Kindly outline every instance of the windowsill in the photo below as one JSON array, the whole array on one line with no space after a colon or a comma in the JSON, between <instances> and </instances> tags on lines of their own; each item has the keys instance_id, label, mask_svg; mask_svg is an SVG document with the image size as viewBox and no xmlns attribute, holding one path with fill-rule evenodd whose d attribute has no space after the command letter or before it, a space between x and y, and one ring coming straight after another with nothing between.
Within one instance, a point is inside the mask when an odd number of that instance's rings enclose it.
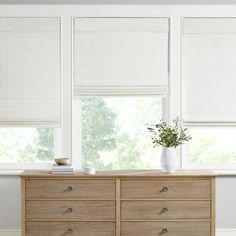
<instances>
[{"instance_id":1,"label":"windowsill","mask_svg":"<svg viewBox=\"0 0 236 236\"><path fill-rule=\"evenodd\" d=\"M212 172L216 174L217 177L225 177L229 176L227 177L233 176L231 177L236 177L236 169L234 170L211 170ZM21 174L24 170L25 169L14 170L10 170L10 169L8 170L0 170L0 176L17 176ZM186 168L185 170L187 170ZM191 170L190 168L189 170Z\"/></svg>"},{"instance_id":2,"label":"windowsill","mask_svg":"<svg viewBox=\"0 0 236 236\"><path fill-rule=\"evenodd\" d=\"M11 164L7 163L9 164L2 163L0 166L0 176L19 176L23 171L28 170L51 170L52 166L52 164L36 164L38 163L32 164L14 164L16 163Z\"/></svg>"},{"instance_id":3,"label":"windowsill","mask_svg":"<svg viewBox=\"0 0 236 236\"><path fill-rule=\"evenodd\" d=\"M52 163L0 163L0 175L18 175L25 170L50 170L52 167Z\"/></svg>"},{"instance_id":4,"label":"windowsill","mask_svg":"<svg viewBox=\"0 0 236 236\"><path fill-rule=\"evenodd\" d=\"M0 176L16 176L21 174L24 170L0 170Z\"/></svg>"},{"instance_id":5,"label":"windowsill","mask_svg":"<svg viewBox=\"0 0 236 236\"><path fill-rule=\"evenodd\" d=\"M232 176L236 176L236 170L213 170L214 174L215 172L217 176L220 177L225 177L223 176L227 177L228 175L228 177Z\"/></svg>"}]
</instances>

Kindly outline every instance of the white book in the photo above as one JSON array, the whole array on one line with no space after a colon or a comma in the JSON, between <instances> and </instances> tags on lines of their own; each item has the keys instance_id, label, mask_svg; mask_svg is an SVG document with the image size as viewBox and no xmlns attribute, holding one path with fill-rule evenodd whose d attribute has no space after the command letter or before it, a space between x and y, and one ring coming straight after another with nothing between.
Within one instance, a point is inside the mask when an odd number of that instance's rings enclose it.
<instances>
[{"instance_id":1,"label":"white book","mask_svg":"<svg viewBox=\"0 0 236 236\"><path fill-rule=\"evenodd\" d=\"M70 172L53 172L52 170L52 174L57 174L55 175L59 174L57 175L64 175L62 174L68 175L66 174L70 175L76 173L74 171Z\"/></svg>"},{"instance_id":2,"label":"white book","mask_svg":"<svg viewBox=\"0 0 236 236\"><path fill-rule=\"evenodd\" d=\"M55 165L55 163L52 167L52 171L72 171L75 169L70 165Z\"/></svg>"},{"instance_id":3,"label":"white book","mask_svg":"<svg viewBox=\"0 0 236 236\"><path fill-rule=\"evenodd\" d=\"M73 168L72 170L52 170L52 172L60 172L58 173L63 172L74 172Z\"/></svg>"}]
</instances>

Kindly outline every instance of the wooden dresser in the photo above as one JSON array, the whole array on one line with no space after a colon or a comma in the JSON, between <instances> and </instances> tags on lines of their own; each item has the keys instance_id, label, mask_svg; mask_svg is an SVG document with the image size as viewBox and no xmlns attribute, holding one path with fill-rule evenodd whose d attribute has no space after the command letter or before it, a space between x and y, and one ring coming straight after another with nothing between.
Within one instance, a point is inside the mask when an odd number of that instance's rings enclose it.
<instances>
[{"instance_id":1,"label":"wooden dresser","mask_svg":"<svg viewBox=\"0 0 236 236\"><path fill-rule=\"evenodd\" d=\"M21 174L22 188L22 236L118 236L215 236L215 177L213 173L196 171L191 172L187 171L180 171L173 174L164 174L158 171L113 171L99 172L95 175L86 175L82 173L77 173L73 175L53 175L45 171L27 171Z\"/></svg>"}]
</instances>

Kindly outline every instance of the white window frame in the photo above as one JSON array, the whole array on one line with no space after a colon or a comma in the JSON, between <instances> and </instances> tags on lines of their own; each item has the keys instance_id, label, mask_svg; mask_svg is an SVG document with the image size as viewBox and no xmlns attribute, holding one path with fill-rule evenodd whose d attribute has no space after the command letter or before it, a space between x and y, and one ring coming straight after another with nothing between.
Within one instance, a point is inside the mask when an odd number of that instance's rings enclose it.
<instances>
[{"instance_id":1,"label":"white window frame","mask_svg":"<svg viewBox=\"0 0 236 236\"><path fill-rule=\"evenodd\" d=\"M71 43L71 17L68 12L64 10L62 6L58 6L52 7L44 5L36 6L38 5L29 5L25 6L15 5L6 5L0 8L0 17L59 17L61 20L61 39L60 37L61 45L61 111L61 128L54 128L54 157L72 157L72 133L71 135L72 126L71 122L72 118L71 91L72 91L71 84L71 76L72 78L71 69L71 49L70 51ZM41 169L51 169L52 164L44 163L0 163L0 171L11 170Z\"/></svg>"},{"instance_id":2,"label":"white window frame","mask_svg":"<svg viewBox=\"0 0 236 236\"><path fill-rule=\"evenodd\" d=\"M181 162L181 169L202 170L236 170L236 164L231 163L227 164L205 163L200 163L192 162L189 158L189 153L190 143L187 143L181 146L181 157L180 155ZM184 14L180 17L180 32L182 32L183 32L183 22L184 18L189 17L199 18L202 17L210 18L213 17L220 17L224 18L231 17L236 17L228 7L224 6L224 7L220 13L215 5L211 7L216 10L214 11L210 11L210 10L207 12L203 11L199 11L199 13L192 13L192 15L190 11L188 15ZM209 126L201 125L201 123L198 123L187 126L188 129L195 128L230 128L230 124L226 126L225 124L217 123L209 123ZM183 118L183 114L182 105L183 104L182 97L183 93L182 92L182 67L183 57L182 52L180 49L180 54L181 54L180 58L181 66L180 64L181 72L181 80L180 82L181 86L180 101L179 99L181 106L180 111L180 113ZM180 46L182 49L183 42L182 38L184 34L181 33L180 36L181 42ZM236 128L235 126L231 126L231 128ZM203 10L203 7L199 7L202 8Z\"/></svg>"},{"instance_id":3,"label":"white window frame","mask_svg":"<svg viewBox=\"0 0 236 236\"><path fill-rule=\"evenodd\" d=\"M182 47L182 19L185 17L231 17L235 16L236 6L221 5L219 6L214 5L208 6L199 5L189 6L191 5L169 6L165 5L141 6L128 5L126 6L99 6L99 11L95 11L96 7L92 6L90 10L93 9L92 14L85 5L84 9L84 13L78 11L74 17L170 17L170 26L169 51L170 55L169 60L169 95L167 99L168 106L167 111L162 111L167 114L169 123L178 116L182 116L182 55L181 51ZM224 166L220 165L196 165L192 166L186 164L187 157L186 152L188 145L187 144L177 148L179 160L179 168L183 169L187 168L198 169L236 169L236 166L228 165ZM80 156L81 150L81 146L76 149L74 148L79 144L73 141L73 156L75 161L81 163L76 157ZM81 133L77 135L77 140L81 140ZM72 125L75 125L74 120ZM73 111L75 108L73 104ZM72 128L74 132L76 129Z\"/></svg>"},{"instance_id":4,"label":"white window frame","mask_svg":"<svg viewBox=\"0 0 236 236\"><path fill-rule=\"evenodd\" d=\"M75 170L79 170L82 169L82 116L81 118L82 104L81 99L84 96L74 98L73 89L73 84L72 86L72 143L72 148L73 156L72 160ZM73 41L74 37L73 26L74 19L81 17L99 17L103 18L108 17L131 17L129 14L134 13L131 8L127 9L129 13L122 11L123 6L119 11L117 16L116 8L114 13L108 12L102 12L90 15L90 14L83 15L77 14L72 16L71 21L71 27L72 31L71 36L72 36L71 40L72 44L71 47L73 53ZM164 120L170 121L170 96L164 96L163 94L162 101L162 116ZM129 96L133 97L138 96L151 96L149 95L138 95L140 94L134 95L126 94L121 91L120 92L118 88L115 94L108 96L106 95L102 96L100 91L97 92L97 96L106 97L124 97ZM155 16L147 14L148 15L142 15L142 14L138 16L134 15L133 17L163 17L171 19L169 16L163 16L159 14ZM168 83L170 86L170 61L168 61L169 72L168 79ZM170 38L169 41L169 48L168 52L170 55ZM92 95L96 97L96 91L94 91ZM169 85L168 87L168 95L170 92ZM73 73L73 62L72 64L72 75ZM169 39L170 37L170 28L169 30ZM159 95L151 95L154 96L161 96ZM72 56L72 62L73 60L73 54Z\"/></svg>"},{"instance_id":5,"label":"white window frame","mask_svg":"<svg viewBox=\"0 0 236 236\"><path fill-rule=\"evenodd\" d=\"M75 17L170 17L170 41L169 76L169 84L168 111L168 120L170 121L178 115L182 115L181 80L181 22L183 17L235 17L236 6L228 5L2 5L0 9L0 17L7 17L37 17L61 17L62 26L61 27L61 47L62 56L61 60L62 92L62 124L60 130L56 131L55 140L55 156L65 156L72 157L72 161L76 167L80 161L78 159L79 155L77 142L74 139L81 140L81 135L75 133L74 129L76 116L73 102L72 81L73 68L72 63L72 43L73 37L72 32L72 19ZM181 168L192 168L186 164L186 154L185 147L178 149ZM10 169L19 168L18 164L13 163L8 166L5 166L4 169ZM21 166L20 169L32 168L30 169L39 168L38 164L35 166ZM195 168L205 169L205 164L200 167L194 166ZM219 167L228 169L232 168L232 165L224 167ZM214 166L207 166L209 168L218 168ZM2 162L0 168L3 169Z\"/></svg>"}]
</instances>

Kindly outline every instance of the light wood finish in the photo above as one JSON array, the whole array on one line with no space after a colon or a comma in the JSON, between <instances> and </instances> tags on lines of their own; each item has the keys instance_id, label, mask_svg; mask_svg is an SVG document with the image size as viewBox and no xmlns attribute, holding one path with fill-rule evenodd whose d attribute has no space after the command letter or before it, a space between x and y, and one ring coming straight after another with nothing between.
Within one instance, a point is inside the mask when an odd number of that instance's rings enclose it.
<instances>
[{"instance_id":1,"label":"light wood finish","mask_svg":"<svg viewBox=\"0 0 236 236\"><path fill-rule=\"evenodd\" d=\"M26 235L25 222L26 215L25 214L25 193L26 189L25 184L25 179L21 179L21 236L25 236Z\"/></svg>"},{"instance_id":2,"label":"light wood finish","mask_svg":"<svg viewBox=\"0 0 236 236\"><path fill-rule=\"evenodd\" d=\"M161 198L165 199L170 198L192 198L196 199L201 198L210 199L211 193L211 183L210 179L208 180L203 180L195 179L197 180L187 179L172 179L146 180L148 179L142 180L134 180L126 179L121 181L121 199L156 199Z\"/></svg>"},{"instance_id":3,"label":"light wood finish","mask_svg":"<svg viewBox=\"0 0 236 236\"><path fill-rule=\"evenodd\" d=\"M121 211L120 196L120 179L116 179L116 236L120 236L120 223Z\"/></svg>"},{"instance_id":4,"label":"light wood finish","mask_svg":"<svg viewBox=\"0 0 236 236\"><path fill-rule=\"evenodd\" d=\"M215 236L216 232L215 221L215 204L216 206L215 199L215 180L213 177L211 180L211 191L212 195L211 200L211 220L212 218L211 227L211 236Z\"/></svg>"},{"instance_id":5,"label":"light wood finish","mask_svg":"<svg viewBox=\"0 0 236 236\"><path fill-rule=\"evenodd\" d=\"M26 201L26 218L29 219L63 219L68 220L66 219L89 220L115 220L115 201L58 201Z\"/></svg>"},{"instance_id":6,"label":"light wood finish","mask_svg":"<svg viewBox=\"0 0 236 236\"><path fill-rule=\"evenodd\" d=\"M73 175L53 175L46 171L26 171L21 175L22 181L22 236L63 236L69 235L92 236L157 236L165 227L169 231L162 235L175 236L215 236L215 191L214 186L215 174L211 172L201 171L179 171L173 174L164 174L159 171L107 171L99 172L94 175L88 175L78 172ZM168 190L162 191L165 186ZM166 207L168 211L162 211ZM73 234L69 229L73 229Z\"/></svg>"},{"instance_id":7,"label":"light wood finish","mask_svg":"<svg viewBox=\"0 0 236 236\"><path fill-rule=\"evenodd\" d=\"M121 220L160 220L167 219L165 220L176 219L210 219L210 201L121 201Z\"/></svg>"},{"instance_id":8,"label":"light wood finish","mask_svg":"<svg viewBox=\"0 0 236 236\"><path fill-rule=\"evenodd\" d=\"M27 236L64 236L68 235L85 236L115 236L115 223L113 222L65 222L61 223L57 222L28 222L26 226L27 232Z\"/></svg>"},{"instance_id":9,"label":"light wood finish","mask_svg":"<svg viewBox=\"0 0 236 236\"><path fill-rule=\"evenodd\" d=\"M79 199L77 200L84 199L86 200L91 199L97 199L95 200L104 199L115 199L116 195L115 180L78 180L46 180L48 181L31 179L26 181L26 199L46 199L50 198L55 199Z\"/></svg>"},{"instance_id":10,"label":"light wood finish","mask_svg":"<svg viewBox=\"0 0 236 236\"><path fill-rule=\"evenodd\" d=\"M122 222L121 225L121 236L156 236L160 235L177 236L209 236L210 234L210 222L187 222L189 223L183 222ZM165 229L169 232L165 233L162 233L164 228Z\"/></svg>"}]
</instances>

